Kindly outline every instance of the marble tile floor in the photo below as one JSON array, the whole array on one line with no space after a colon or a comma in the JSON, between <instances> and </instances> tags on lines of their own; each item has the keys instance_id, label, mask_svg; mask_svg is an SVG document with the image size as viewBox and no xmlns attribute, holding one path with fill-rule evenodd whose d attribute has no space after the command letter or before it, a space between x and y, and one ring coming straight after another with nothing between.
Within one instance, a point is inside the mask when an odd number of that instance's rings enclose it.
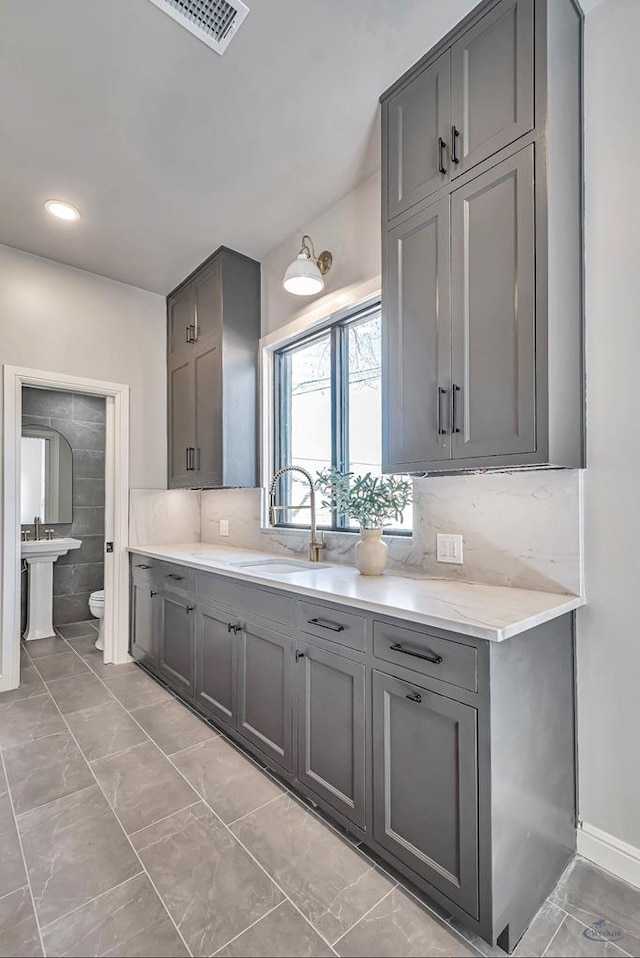
<instances>
[{"instance_id":1,"label":"marble tile floor","mask_svg":"<svg viewBox=\"0 0 640 958\"><path fill-rule=\"evenodd\" d=\"M133 664L106 666L93 646L95 630L92 622L60 628L58 638L23 645L21 689L0 695L0 956L294 956L491 956L504 954L420 899L340 831ZM573 861L516 949L516 956L640 956L640 892L581 859Z\"/></svg>"}]
</instances>

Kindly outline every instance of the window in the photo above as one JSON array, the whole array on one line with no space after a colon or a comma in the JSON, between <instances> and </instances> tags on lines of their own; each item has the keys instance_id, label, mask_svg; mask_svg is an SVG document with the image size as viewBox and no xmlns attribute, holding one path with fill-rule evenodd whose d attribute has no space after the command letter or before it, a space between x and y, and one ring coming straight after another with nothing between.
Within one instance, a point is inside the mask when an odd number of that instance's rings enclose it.
<instances>
[{"instance_id":1,"label":"window","mask_svg":"<svg viewBox=\"0 0 640 958\"><path fill-rule=\"evenodd\" d=\"M306 469L315 480L317 471L332 466L358 474L381 474L381 437L382 415L381 386L381 322L380 303L353 311L347 318L319 332L310 334L275 352L275 469L290 465L298 465ZM281 478L276 501L301 507L278 513L278 526L308 526L309 488L303 478L290 473ZM349 518L326 511L318 504L318 525L326 529L349 530L358 528ZM407 509L402 527L394 532L411 532L411 515Z\"/></svg>"}]
</instances>

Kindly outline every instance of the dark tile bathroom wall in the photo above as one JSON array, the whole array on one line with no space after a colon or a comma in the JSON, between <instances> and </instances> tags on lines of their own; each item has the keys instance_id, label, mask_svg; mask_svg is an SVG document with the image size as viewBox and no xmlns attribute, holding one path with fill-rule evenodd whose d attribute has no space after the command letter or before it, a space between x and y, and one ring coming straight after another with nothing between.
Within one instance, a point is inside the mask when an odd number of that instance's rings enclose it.
<instances>
[{"instance_id":1,"label":"dark tile bathroom wall","mask_svg":"<svg viewBox=\"0 0 640 958\"><path fill-rule=\"evenodd\" d=\"M90 593L103 588L104 580L105 438L106 407L104 397L23 387L23 423L35 423L51 426L64 436L71 446L73 458L72 523L53 525L55 537L72 536L82 540L82 548L70 552L58 559L53 569L54 589L53 621L56 626L91 618L88 603ZM26 619L26 575L23 575L23 629Z\"/></svg>"}]
</instances>

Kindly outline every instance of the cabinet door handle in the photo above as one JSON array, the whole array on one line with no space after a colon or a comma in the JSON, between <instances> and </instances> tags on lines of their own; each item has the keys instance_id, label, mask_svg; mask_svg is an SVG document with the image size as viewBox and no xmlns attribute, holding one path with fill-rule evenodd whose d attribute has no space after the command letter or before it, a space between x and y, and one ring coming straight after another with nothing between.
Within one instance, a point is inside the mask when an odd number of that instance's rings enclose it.
<instances>
[{"instance_id":1,"label":"cabinet door handle","mask_svg":"<svg viewBox=\"0 0 640 958\"><path fill-rule=\"evenodd\" d=\"M304 652L297 650L296 649L295 658L296 662L303 658L304 658L305 654Z\"/></svg>"},{"instance_id":2,"label":"cabinet door handle","mask_svg":"<svg viewBox=\"0 0 640 958\"><path fill-rule=\"evenodd\" d=\"M196 452L196 465L195 467L196 471L200 471L201 467L201 452L200 447L196 447L195 454Z\"/></svg>"},{"instance_id":3,"label":"cabinet door handle","mask_svg":"<svg viewBox=\"0 0 640 958\"><path fill-rule=\"evenodd\" d=\"M196 607L188 605L187 607L186 605L186 614L190 614L194 609Z\"/></svg>"},{"instance_id":4,"label":"cabinet door handle","mask_svg":"<svg viewBox=\"0 0 640 958\"><path fill-rule=\"evenodd\" d=\"M420 704L422 701L422 696L418 693L405 694L407 700Z\"/></svg>"},{"instance_id":5,"label":"cabinet door handle","mask_svg":"<svg viewBox=\"0 0 640 958\"><path fill-rule=\"evenodd\" d=\"M443 426L442 405L443 400L446 395L447 390L441 387L438 387L437 421L437 429L438 435L446 435L447 431Z\"/></svg>"},{"instance_id":6,"label":"cabinet door handle","mask_svg":"<svg viewBox=\"0 0 640 958\"><path fill-rule=\"evenodd\" d=\"M166 575L166 577L177 581L181 581L184 577L180 575L174 573L170 573Z\"/></svg>"},{"instance_id":7,"label":"cabinet door handle","mask_svg":"<svg viewBox=\"0 0 640 958\"><path fill-rule=\"evenodd\" d=\"M136 564L136 566L134 567L141 569L146 570L150 568L150 566L145 564Z\"/></svg>"},{"instance_id":8,"label":"cabinet door handle","mask_svg":"<svg viewBox=\"0 0 640 958\"><path fill-rule=\"evenodd\" d=\"M457 396L461 391L461 387L454 384L452 387L452 420L451 429L452 433L460 433L460 428L457 424Z\"/></svg>"},{"instance_id":9,"label":"cabinet door handle","mask_svg":"<svg viewBox=\"0 0 640 958\"><path fill-rule=\"evenodd\" d=\"M460 134L458 130L455 125L452 125L451 136L451 159L454 164L457 164L461 161L457 154L457 145Z\"/></svg>"},{"instance_id":10,"label":"cabinet door handle","mask_svg":"<svg viewBox=\"0 0 640 958\"><path fill-rule=\"evenodd\" d=\"M237 624L232 623L228 623L228 633L238 634L238 632L242 631L242 626Z\"/></svg>"},{"instance_id":11,"label":"cabinet door handle","mask_svg":"<svg viewBox=\"0 0 640 958\"><path fill-rule=\"evenodd\" d=\"M190 328L191 328L188 324L185 328L185 334L186 342L188 345L191 341L190 336Z\"/></svg>"},{"instance_id":12,"label":"cabinet door handle","mask_svg":"<svg viewBox=\"0 0 640 958\"><path fill-rule=\"evenodd\" d=\"M151 590L150 593L150 597L152 598L158 594L158 592L153 590Z\"/></svg>"},{"instance_id":13,"label":"cabinet door handle","mask_svg":"<svg viewBox=\"0 0 640 958\"><path fill-rule=\"evenodd\" d=\"M312 624L325 629L335 632L341 632L345 630L345 627L343 625L332 622L328 620L324 620L320 618L313 618L308 620L308 624Z\"/></svg>"},{"instance_id":14,"label":"cabinet door handle","mask_svg":"<svg viewBox=\"0 0 640 958\"><path fill-rule=\"evenodd\" d=\"M441 174L446 174L447 171L444 165L444 152L446 148L446 143L442 137L438 137L439 164L438 169Z\"/></svg>"},{"instance_id":15,"label":"cabinet door handle","mask_svg":"<svg viewBox=\"0 0 640 958\"><path fill-rule=\"evenodd\" d=\"M390 646L390 650L399 652L406 655L427 661L433 664L440 664L443 660L441 655L431 652L424 654L404 648L401 644L397 643Z\"/></svg>"}]
</instances>

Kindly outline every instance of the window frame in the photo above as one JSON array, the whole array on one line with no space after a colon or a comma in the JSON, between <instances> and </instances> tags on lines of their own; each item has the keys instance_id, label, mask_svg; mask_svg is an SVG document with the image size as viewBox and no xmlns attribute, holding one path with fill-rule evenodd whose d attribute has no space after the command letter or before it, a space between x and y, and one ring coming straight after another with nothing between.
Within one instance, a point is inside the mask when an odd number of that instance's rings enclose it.
<instances>
[{"instance_id":1,"label":"window frame","mask_svg":"<svg viewBox=\"0 0 640 958\"><path fill-rule=\"evenodd\" d=\"M280 426L291 415L286 405L290 400L290 389L284 389L289 372L286 357L304 346L329 335L330 339L331 435L331 453L333 465L340 469L349 464L349 330L376 314L381 313L381 297L378 295L363 302L357 303L340 314L339 318L331 317L323 324L300 332L285 343L274 348L272 352L273 365L272 378L273 386L271 399L273 422L271 452L274 472L291 462L290 438ZM318 525L319 530L336 533L359 534L358 529L348 525L348 517L333 510L332 523ZM285 513L281 513L283 519L269 524L269 528L281 530L307 530L310 524L287 522L284 518ZM290 501L291 479L290 473L282 477L282 492L286 501ZM385 528L385 535L411 537L414 530Z\"/></svg>"}]
</instances>

